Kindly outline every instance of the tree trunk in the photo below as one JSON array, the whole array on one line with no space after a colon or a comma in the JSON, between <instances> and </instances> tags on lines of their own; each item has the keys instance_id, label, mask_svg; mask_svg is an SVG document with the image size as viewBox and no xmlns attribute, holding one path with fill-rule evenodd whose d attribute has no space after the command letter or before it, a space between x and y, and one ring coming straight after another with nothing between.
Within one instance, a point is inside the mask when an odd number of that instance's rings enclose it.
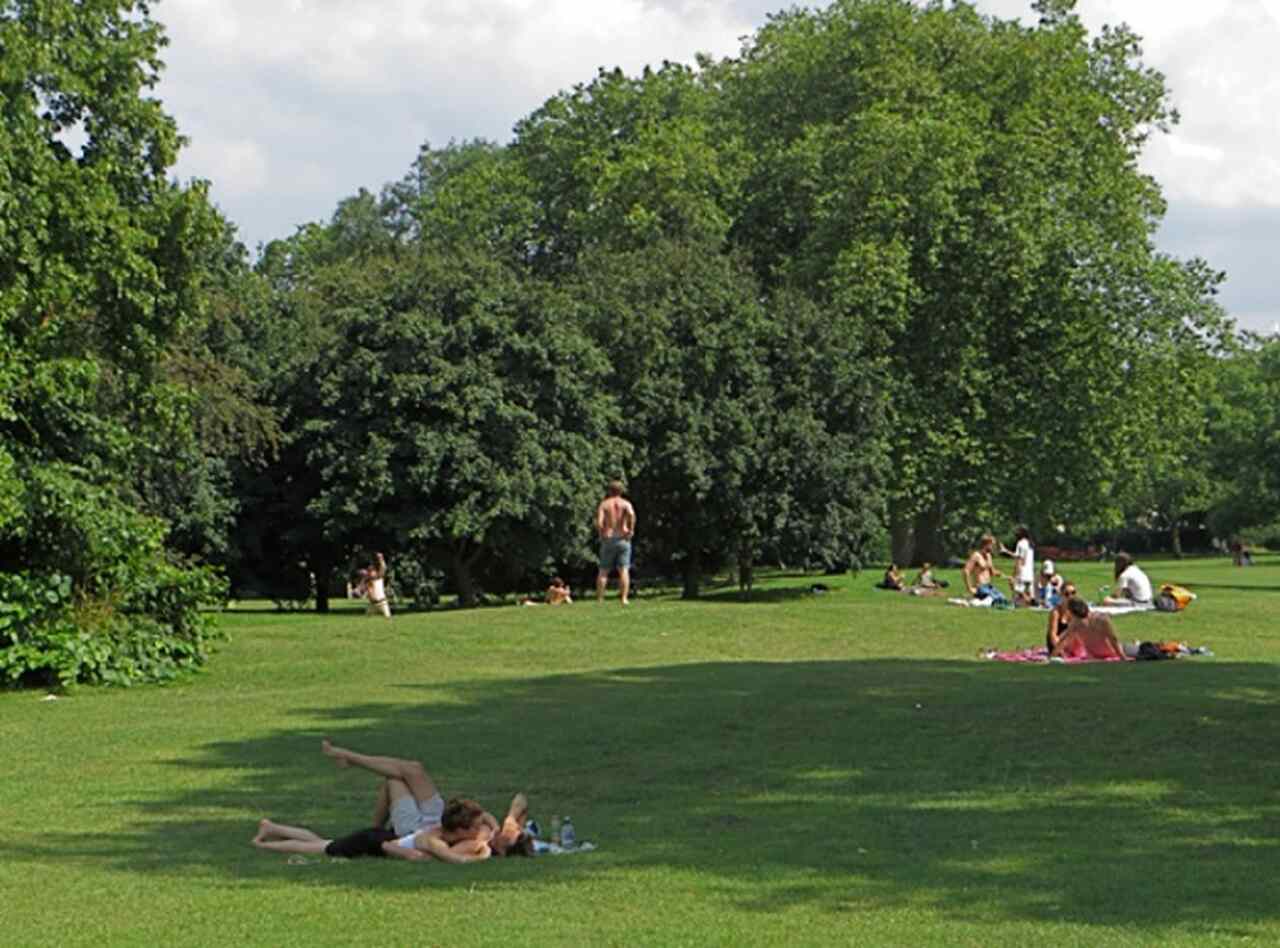
<instances>
[{"instance_id":1,"label":"tree trunk","mask_svg":"<svg viewBox=\"0 0 1280 948\"><path fill-rule=\"evenodd\" d=\"M330 603L329 586L333 570L332 562L326 559L314 562L311 575L314 586L313 592L315 600L317 613L326 614L330 612Z\"/></svg>"},{"instance_id":2,"label":"tree trunk","mask_svg":"<svg viewBox=\"0 0 1280 948\"><path fill-rule=\"evenodd\" d=\"M923 511L916 517L914 527L914 555L908 562L913 566L920 566L925 562L940 564L946 560L946 550L942 537L942 510L935 505Z\"/></svg>"},{"instance_id":3,"label":"tree trunk","mask_svg":"<svg viewBox=\"0 0 1280 948\"><path fill-rule=\"evenodd\" d=\"M700 591L700 582L702 566L702 556L700 548L690 550L685 560L684 567L682 599L693 599L698 598Z\"/></svg>"},{"instance_id":4,"label":"tree trunk","mask_svg":"<svg viewBox=\"0 0 1280 948\"><path fill-rule=\"evenodd\" d=\"M1180 521L1174 520L1171 527L1171 543L1173 556L1178 559L1183 558L1183 552L1180 533Z\"/></svg>"},{"instance_id":5,"label":"tree trunk","mask_svg":"<svg viewBox=\"0 0 1280 948\"><path fill-rule=\"evenodd\" d=\"M894 563L904 566L911 563L914 557L915 545L914 526L912 522L904 517L895 516L890 528L891 550L891 557Z\"/></svg>"},{"instance_id":6,"label":"tree trunk","mask_svg":"<svg viewBox=\"0 0 1280 948\"><path fill-rule=\"evenodd\" d=\"M754 557L752 549L747 545L740 545L738 552L738 579L740 590L744 599L750 599L753 587L754 577Z\"/></svg>"},{"instance_id":7,"label":"tree trunk","mask_svg":"<svg viewBox=\"0 0 1280 948\"><path fill-rule=\"evenodd\" d=\"M466 556L459 550L453 550L451 554L451 570L461 605L468 608L475 606L478 598L476 585L471 571L472 559Z\"/></svg>"}]
</instances>

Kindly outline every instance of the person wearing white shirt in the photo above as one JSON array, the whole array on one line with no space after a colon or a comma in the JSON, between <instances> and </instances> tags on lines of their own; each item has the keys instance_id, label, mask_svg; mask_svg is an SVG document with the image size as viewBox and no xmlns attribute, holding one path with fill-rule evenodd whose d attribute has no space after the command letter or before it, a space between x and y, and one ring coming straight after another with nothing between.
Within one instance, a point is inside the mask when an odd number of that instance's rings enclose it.
<instances>
[{"instance_id":1,"label":"person wearing white shirt","mask_svg":"<svg viewBox=\"0 0 1280 948\"><path fill-rule=\"evenodd\" d=\"M1151 583L1145 572L1136 565L1129 554L1121 552L1117 554L1114 563L1114 572L1115 584L1114 595L1104 598L1103 605L1149 606L1153 604L1153 592Z\"/></svg>"}]
</instances>

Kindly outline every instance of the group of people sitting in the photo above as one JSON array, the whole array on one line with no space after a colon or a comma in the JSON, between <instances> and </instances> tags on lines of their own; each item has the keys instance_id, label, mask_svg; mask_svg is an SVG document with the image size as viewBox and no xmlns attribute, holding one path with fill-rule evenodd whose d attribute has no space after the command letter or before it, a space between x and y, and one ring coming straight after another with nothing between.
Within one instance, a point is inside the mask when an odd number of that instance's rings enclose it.
<instances>
[{"instance_id":1,"label":"group of people sitting","mask_svg":"<svg viewBox=\"0 0 1280 948\"><path fill-rule=\"evenodd\" d=\"M933 565L926 561L910 584L906 583L897 564L891 562L878 588L909 593L916 595L934 595L939 594L948 587L947 581L935 579L933 575Z\"/></svg>"},{"instance_id":2,"label":"group of people sitting","mask_svg":"<svg viewBox=\"0 0 1280 948\"><path fill-rule=\"evenodd\" d=\"M1052 609L1071 596L1063 591L1067 581L1057 573L1053 560L1045 559L1037 576L1034 565L1034 550L1027 527L1017 527L1014 550L1000 544L1000 552L1014 559L1013 575L1009 579L1010 597L1006 596L993 582L1004 575L993 563L997 541L993 535L986 534L964 564L963 573L966 589L970 598L978 601L989 600L994 605L1035 606ZM1128 553L1118 553L1114 561L1114 587L1100 604L1110 607L1150 607L1153 603L1153 588L1150 580Z\"/></svg>"},{"instance_id":3,"label":"group of people sitting","mask_svg":"<svg viewBox=\"0 0 1280 948\"><path fill-rule=\"evenodd\" d=\"M461 864L497 857L534 855L534 837L525 829L529 807L525 794L517 792L501 822L474 800L455 797L446 802L420 761L361 754L323 740L322 751L340 767L357 766L380 776L371 825L338 838L324 837L311 830L262 819L251 842L259 849L290 854L325 855L337 858L382 857Z\"/></svg>"}]
</instances>

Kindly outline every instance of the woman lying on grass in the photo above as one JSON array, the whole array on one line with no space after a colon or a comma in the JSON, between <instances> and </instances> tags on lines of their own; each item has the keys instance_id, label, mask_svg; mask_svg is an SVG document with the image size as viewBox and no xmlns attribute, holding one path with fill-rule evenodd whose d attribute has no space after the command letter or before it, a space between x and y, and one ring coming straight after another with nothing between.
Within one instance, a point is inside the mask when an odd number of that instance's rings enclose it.
<instances>
[{"instance_id":1,"label":"woman lying on grass","mask_svg":"<svg viewBox=\"0 0 1280 948\"><path fill-rule=\"evenodd\" d=\"M455 864L478 861L494 856L533 854L532 838L524 830L528 807L524 794L516 794L501 824L475 801L455 797L446 803L420 761L361 754L322 740L322 751L341 767L355 765L383 777L375 803L372 827L336 840L327 839L307 829L261 820L253 845L273 851L308 854L324 853L346 858L365 855L388 856L413 860L434 859Z\"/></svg>"}]
</instances>

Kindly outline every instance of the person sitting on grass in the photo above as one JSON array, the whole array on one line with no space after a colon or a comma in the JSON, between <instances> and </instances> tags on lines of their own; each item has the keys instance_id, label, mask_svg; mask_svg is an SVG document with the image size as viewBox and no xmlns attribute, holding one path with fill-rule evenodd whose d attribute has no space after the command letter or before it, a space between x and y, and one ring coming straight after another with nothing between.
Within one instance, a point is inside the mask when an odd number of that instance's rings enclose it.
<instances>
[{"instance_id":1,"label":"person sitting on grass","mask_svg":"<svg viewBox=\"0 0 1280 948\"><path fill-rule=\"evenodd\" d=\"M1152 585L1145 572L1138 567L1129 554L1122 552L1116 555L1114 563L1114 575L1116 586L1115 595L1105 597L1102 605L1119 606L1150 607L1153 603L1153 594Z\"/></svg>"},{"instance_id":2,"label":"person sitting on grass","mask_svg":"<svg viewBox=\"0 0 1280 948\"><path fill-rule=\"evenodd\" d=\"M896 591L902 591L905 587L901 574L896 563L891 563L885 572L879 588Z\"/></svg>"},{"instance_id":3,"label":"person sitting on grass","mask_svg":"<svg viewBox=\"0 0 1280 948\"><path fill-rule=\"evenodd\" d=\"M1076 595L1066 601L1071 618L1066 634L1061 637L1050 653L1051 658L1057 657L1067 660L1125 660L1126 656L1116 636L1109 615L1091 612L1087 603Z\"/></svg>"},{"instance_id":4,"label":"person sitting on grass","mask_svg":"<svg viewBox=\"0 0 1280 948\"><path fill-rule=\"evenodd\" d=\"M1063 588L1064 580L1056 571L1054 560L1046 558L1043 562L1041 571L1037 582L1036 599L1039 605L1048 608L1054 608L1064 599Z\"/></svg>"},{"instance_id":5,"label":"person sitting on grass","mask_svg":"<svg viewBox=\"0 0 1280 948\"><path fill-rule=\"evenodd\" d=\"M1061 590L1061 594L1053 605L1049 615L1046 636L1046 647L1051 655L1058 644L1066 635L1071 621L1072 615L1067 605L1068 601L1078 594L1074 583L1064 581Z\"/></svg>"},{"instance_id":6,"label":"person sitting on grass","mask_svg":"<svg viewBox=\"0 0 1280 948\"><path fill-rule=\"evenodd\" d=\"M568 604L572 604L573 601L570 589L561 577L555 576L552 580L546 592L546 601L548 605Z\"/></svg>"},{"instance_id":7,"label":"person sitting on grass","mask_svg":"<svg viewBox=\"0 0 1280 948\"><path fill-rule=\"evenodd\" d=\"M993 556L996 541L992 534L984 534L980 541L979 547L971 553L963 568L963 574L967 593L971 599L990 600L993 606L1006 604L1007 600L1004 596L992 583L993 579L1003 574L994 567Z\"/></svg>"},{"instance_id":8,"label":"person sitting on grass","mask_svg":"<svg viewBox=\"0 0 1280 948\"><path fill-rule=\"evenodd\" d=\"M913 587L924 589L935 589L942 588L933 576L933 568L932 563L925 561L912 583Z\"/></svg>"}]
</instances>

